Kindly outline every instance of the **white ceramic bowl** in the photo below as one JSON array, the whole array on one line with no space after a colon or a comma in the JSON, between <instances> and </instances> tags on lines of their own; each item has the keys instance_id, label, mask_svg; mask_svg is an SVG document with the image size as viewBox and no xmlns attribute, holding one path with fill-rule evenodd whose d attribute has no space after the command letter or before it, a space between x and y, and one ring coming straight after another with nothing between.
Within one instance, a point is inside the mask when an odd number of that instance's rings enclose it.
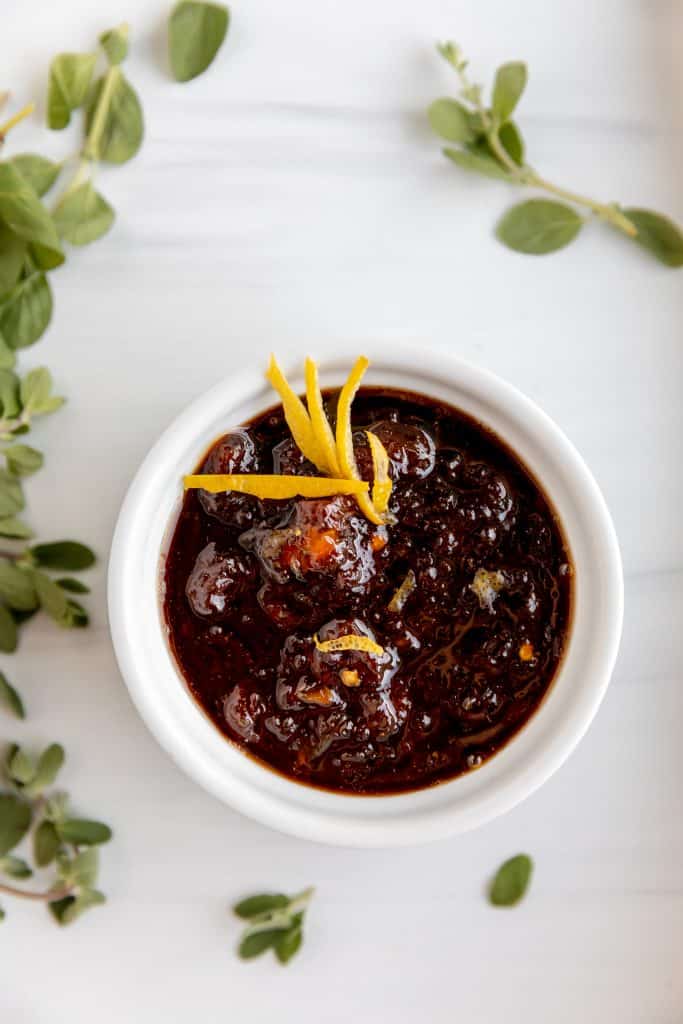
<instances>
[{"instance_id":1,"label":"white ceramic bowl","mask_svg":"<svg viewBox=\"0 0 683 1024\"><path fill-rule=\"evenodd\" d=\"M160 579L164 556L181 502L181 476L192 469L216 437L274 403L261 366L226 378L184 411L156 443L136 475L122 507L112 546L109 574L109 608L111 632L120 668L138 710L158 741L188 774L230 806L276 829L310 839L354 846L391 846L413 844L472 829L513 807L537 788L562 764L588 728L606 691L617 652L622 622L623 588L621 562L613 525L598 487L578 453L554 423L520 392L490 373L439 352L368 346L364 350L372 361L366 382L411 389L449 402L490 427L516 451L543 486L562 521L575 567L574 608L569 645L557 676L540 708L509 744L474 773L417 792L386 796L355 796L330 793L293 782L250 758L220 734L190 695L170 653L160 606ZM347 361L324 361L321 366L322 386L341 385L349 369ZM294 387L304 387L295 367L288 367Z\"/></svg>"}]
</instances>

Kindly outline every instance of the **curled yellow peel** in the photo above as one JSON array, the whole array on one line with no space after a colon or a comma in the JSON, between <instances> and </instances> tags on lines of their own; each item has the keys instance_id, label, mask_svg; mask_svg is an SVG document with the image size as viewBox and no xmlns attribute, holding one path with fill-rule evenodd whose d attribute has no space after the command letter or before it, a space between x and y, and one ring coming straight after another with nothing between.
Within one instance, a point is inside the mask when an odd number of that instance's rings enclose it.
<instances>
[{"instance_id":1,"label":"curled yellow peel","mask_svg":"<svg viewBox=\"0 0 683 1024\"><path fill-rule=\"evenodd\" d=\"M315 465L320 472L328 472L327 464L315 435L309 415L303 403L291 387L275 358L271 355L266 377L281 398L286 421L295 442L304 456Z\"/></svg>"},{"instance_id":2,"label":"curled yellow peel","mask_svg":"<svg viewBox=\"0 0 683 1024\"><path fill-rule=\"evenodd\" d=\"M402 582L393 595L388 605L388 610L394 613L400 613L402 610L410 593L414 590L417 584L414 571L410 569Z\"/></svg>"},{"instance_id":3,"label":"curled yellow peel","mask_svg":"<svg viewBox=\"0 0 683 1024\"><path fill-rule=\"evenodd\" d=\"M351 422L351 406L365 372L369 365L369 360L362 355L356 362L340 393L337 408L336 443L339 466L343 476L352 479L360 479L360 474L356 463L353 445ZM376 510L368 494L359 494L357 498L358 504L365 516L375 525L383 525L384 519Z\"/></svg>"},{"instance_id":4,"label":"curled yellow peel","mask_svg":"<svg viewBox=\"0 0 683 1024\"><path fill-rule=\"evenodd\" d=\"M321 642L316 634L313 638L317 650L323 653L332 653L352 650L370 653L380 656L384 654L384 648L368 637L355 634L348 634L326 641Z\"/></svg>"},{"instance_id":5,"label":"curled yellow peel","mask_svg":"<svg viewBox=\"0 0 683 1024\"><path fill-rule=\"evenodd\" d=\"M305 364L306 397L309 415L314 435L326 461L328 472L333 476L338 477L342 476L338 460L334 436L325 411L318 376L318 366L314 360L307 358Z\"/></svg>"},{"instance_id":6,"label":"curled yellow peel","mask_svg":"<svg viewBox=\"0 0 683 1024\"><path fill-rule=\"evenodd\" d=\"M387 511L388 504L392 489L392 483L389 473L389 456L381 440L371 431L365 431L369 443L373 464L373 473L372 502L377 512L381 515Z\"/></svg>"},{"instance_id":7,"label":"curled yellow peel","mask_svg":"<svg viewBox=\"0 0 683 1024\"><path fill-rule=\"evenodd\" d=\"M266 499L285 499L298 496L307 497L324 497L339 494L361 495L368 492L369 485L365 481L319 477L251 474L239 475L213 474L195 474L184 477L185 489L202 489L212 493L235 491Z\"/></svg>"}]
</instances>

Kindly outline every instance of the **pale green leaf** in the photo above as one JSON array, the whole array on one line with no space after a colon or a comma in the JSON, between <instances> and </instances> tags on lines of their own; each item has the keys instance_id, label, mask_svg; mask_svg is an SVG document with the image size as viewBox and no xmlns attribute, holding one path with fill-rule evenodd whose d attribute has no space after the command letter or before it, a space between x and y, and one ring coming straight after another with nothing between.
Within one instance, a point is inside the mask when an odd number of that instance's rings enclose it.
<instances>
[{"instance_id":1,"label":"pale green leaf","mask_svg":"<svg viewBox=\"0 0 683 1024\"><path fill-rule=\"evenodd\" d=\"M85 245L103 236L111 227L115 218L113 209L102 196L93 187L91 182L86 182L73 191L66 193L55 209L53 217L60 237L76 246Z\"/></svg>"},{"instance_id":2,"label":"pale green leaf","mask_svg":"<svg viewBox=\"0 0 683 1024\"><path fill-rule=\"evenodd\" d=\"M177 81L186 82L203 73L212 63L226 36L229 25L229 9L221 4L198 2L194 0L181 0L172 10L169 20L168 40L170 65L174 77Z\"/></svg>"},{"instance_id":3,"label":"pale green leaf","mask_svg":"<svg viewBox=\"0 0 683 1024\"><path fill-rule=\"evenodd\" d=\"M84 104L89 90L97 58L97 53L63 53L54 58L50 67L47 104L47 124L52 129L62 129L69 124L72 112Z\"/></svg>"},{"instance_id":4,"label":"pale green leaf","mask_svg":"<svg viewBox=\"0 0 683 1024\"><path fill-rule=\"evenodd\" d=\"M550 200L532 199L519 204L507 211L497 226L496 235L509 248L521 253L539 255L556 251L568 245L578 234L583 224L583 220L575 210L565 204Z\"/></svg>"}]
</instances>

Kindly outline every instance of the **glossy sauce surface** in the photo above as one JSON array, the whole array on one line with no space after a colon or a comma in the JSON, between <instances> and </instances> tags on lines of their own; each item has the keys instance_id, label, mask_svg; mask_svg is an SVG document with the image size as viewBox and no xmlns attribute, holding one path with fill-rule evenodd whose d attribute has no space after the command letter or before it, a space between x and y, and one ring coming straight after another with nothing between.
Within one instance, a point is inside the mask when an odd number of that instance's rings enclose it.
<instances>
[{"instance_id":1,"label":"glossy sauce surface","mask_svg":"<svg viewBox=\"0 0 683 1024\"><path fill-rule=\"evenodd\" d=\"M186 493L169 550L164 571L164 610L171 647L192 694L221 731L253 755L296 780L343 792L378 793L416 789L474 769L503 746L532 715L552 682L566 644L571 604L571 563L556 517L538 486L511 451L491 433L452 407L412 393L364 388L352 406L357 461L366 480L372 476L371 462L363 428L372 427L388 449L394 486L389 507L397 522L377 528L364 519L352 497L266 501L239 494ZM315 473L296 448L278 407L218 439L201 465L204 472ZM315 647L314 635L320 642L350 633L370 637L384 649L381 655L358 651L324 652ZM333 422L336 392L325 396Z\"/></svg>"}]
</instances>

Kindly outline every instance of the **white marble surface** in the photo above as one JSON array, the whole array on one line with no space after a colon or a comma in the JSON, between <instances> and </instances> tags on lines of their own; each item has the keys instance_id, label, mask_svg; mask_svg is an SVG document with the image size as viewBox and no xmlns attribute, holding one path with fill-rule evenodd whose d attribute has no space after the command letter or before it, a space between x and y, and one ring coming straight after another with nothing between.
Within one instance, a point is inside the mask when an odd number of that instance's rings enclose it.
<instances>
[{"instance_id":1,"label":"white marble surface","mask_svg":"<svg viewBox=\"0 0 683 1024\"><path fill-rule=\"evenodd\" d=\"M148 139L134 163L101 172L100 185L119 213L109 238L77 254L54 277L57 310L49 334L23 364L50 363L70 405L40 433L48 466L29 486L33 521L44 535L87 538L103 555L94 579L93 627L82 635L62 634L37 621L7 670L27 697L31 719L18 727L3 717L0 734L28 742L61 739L70 754L64 776L82 808L113 822L117 839L103 852L103 880L111 903L61 933L36 906L13 907L0 934L0 1017L5 1024L160 1022L382 1021L673 1024L683 1019L683 891L681 615L683 611L683 556L680 387L683 376L683 280L595 226L567 252L539 261L510 254L493 240L490 227L512 197L503 184L469 179L442 160L422 116L427 103L453 84L431 47L435 37L456 36L472 54L474 70L488 80L496 61L520 56L530 62L531 80L520 118L537 165L578 188L683 215L682 4L673 0L528 0L523 5L504 2L265 0L236 3L228 45L210 74L186 86L169 82L160 57L165 1L3 0L2 79L22 100L43 89L47 60L60 49L86 49L99 31L126 17L135 35L128 70L144 101ZM627 576L625 637L614 681L594 726L568 764L527 803L479 832L429 847L386 853L324 848L277 835L229 811L180 774L141 725L116 669L107 632L104 592L106 555L119 503L139 460L172 416L217 377L275 348L284 353L343 345L353 354L368 336L423 340L492 367L539 401L578 445L603 487L620 534ZM232 952L237 932L226 908L239 895L266 886L294 890L310 882L319 886L303 954L286 972L268 958L243 966ZM497 862L522 849L533 853L538 868L529 900L514 913L490 910L481 893ZM37 146L61 155L71 142L36 125L13 138L9 151Z\"/></svg>"}]
</instances>

